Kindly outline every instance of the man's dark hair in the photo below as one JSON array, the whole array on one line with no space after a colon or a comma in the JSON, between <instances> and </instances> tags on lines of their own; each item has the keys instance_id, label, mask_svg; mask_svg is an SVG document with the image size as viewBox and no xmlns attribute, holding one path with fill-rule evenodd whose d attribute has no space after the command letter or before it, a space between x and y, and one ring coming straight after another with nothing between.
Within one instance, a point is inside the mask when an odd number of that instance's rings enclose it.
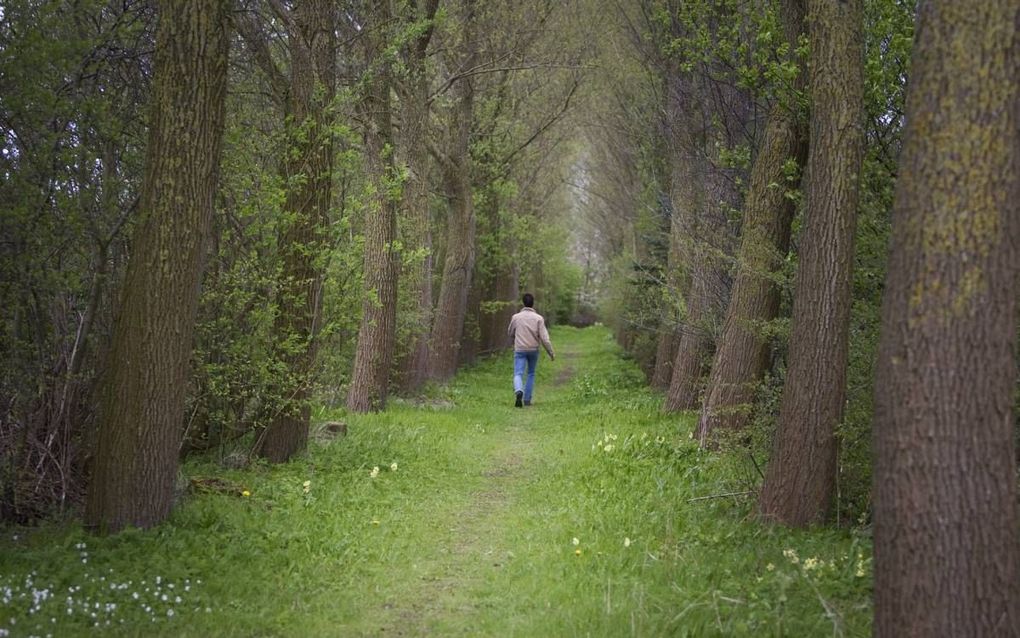
<instances>
[{"instance_id":1,"label":"man's dark hair","mask_svg":"<svg viewBox=\"0 0 1020 638\"><path fill-rule=\"evenodd\" d=\"M525 307L529 308L533 308L534 302L534 296L530 293L525 293L522 300Z\"/></svg>"}]
</instances>

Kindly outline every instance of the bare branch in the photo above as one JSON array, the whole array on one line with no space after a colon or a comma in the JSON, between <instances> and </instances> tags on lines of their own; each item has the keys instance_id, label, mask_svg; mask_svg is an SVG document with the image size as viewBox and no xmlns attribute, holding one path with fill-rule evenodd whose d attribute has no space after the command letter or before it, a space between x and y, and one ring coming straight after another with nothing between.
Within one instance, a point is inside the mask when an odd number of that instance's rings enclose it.
<instances>
[{"instance_id":1,"label":"bare branch","mask_svg":"<svg viewBox=\"0 0 1020 638\"><path fill-rule=\"evenodd\" d=\"M281 104L286 100L288 83L285 76L273 59L263 27L257 14L247 11L237 11L232 14L233 23L236 30L253 56L255 63L265 74L274 100Z\"/></svg>"}]
</instances>

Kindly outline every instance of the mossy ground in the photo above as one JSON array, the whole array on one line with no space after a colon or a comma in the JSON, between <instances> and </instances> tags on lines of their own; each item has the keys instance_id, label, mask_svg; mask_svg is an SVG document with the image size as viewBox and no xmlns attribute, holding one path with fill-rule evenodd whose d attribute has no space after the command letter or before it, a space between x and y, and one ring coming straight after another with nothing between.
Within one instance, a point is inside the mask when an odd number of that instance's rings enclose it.
<instances>
[{"instance_id":1,"label":"mossy ground","mask_svg":"<svg viewBox=\"0 0 1020 638\"><path fill-rule=\"evenodd\" d=\"M737 457L699 452L689 438L691 418L663 416L634 365L622 359L606 330L558 328L553 334L560 358L540 361L534 407L513 409L508 355L468 369L427 401L394 402L383 414L362 415L320 409L316 421L343 420L350 426L347 437L316 440L306 456L284 465L225 471L212 461L188 463L186 477L218 478L238 487L236 492L188 495L168 523L148 532L132 530L110 538L92 538L72 524L3 532L0 547L0 626L15 635L334 636L486 635L491 636L791 636L868 635L870 619L870 543L864 535L842 530L791 531L757 524L748 497L690 499L748 489L747 465Z\"/></svg>"}]
</instances>

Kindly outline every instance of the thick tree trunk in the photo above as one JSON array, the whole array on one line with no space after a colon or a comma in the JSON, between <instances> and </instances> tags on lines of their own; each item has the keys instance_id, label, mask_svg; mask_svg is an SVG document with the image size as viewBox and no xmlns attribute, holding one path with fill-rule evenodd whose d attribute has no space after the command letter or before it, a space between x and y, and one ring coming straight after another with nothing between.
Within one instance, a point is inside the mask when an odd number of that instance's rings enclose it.
<instances>
[{"instance_id":1,"label":"thick tree trunk","mask_svg":"<svg viewBox=\"0 0 1020 638\"><path fill-rule=\"evenodd\" d=\"M427 175L428 167L428 153L423 138L427 121L427 83L422 78L414 80L415 94L402 103L401 134L399 147L408 175L401 204L403 220L403 243L407 250L420 256L407 266L403 276L414 302L410 341L406 358L399 364L401 389L409 394L418 391L427 379L429 356L429 337L432 325L433 303L433 255Z\"/></svg>"},{"instance_id":2,"label":"thick tree trunk","mask_svg":"<svg viewBox=\"0 0 1020 638\"><path fill-rule=\"evenodd\" d=\"M160 21L157 34L150 129L140 206L142 221L135 234L109 360L110 370L101 398L100 423L85 511L85 525L101 532L116 532L129 525L147 528L162 522L170 512L177 473L185 394L201 274L211 222L224 125L228 42L226 23L228 4L225 0L182 0L160 3Z\"/></svg>"},{"instance_id":3,"label":"thick tree trunk","mask_svg":"<svg viewBox=\"0 0 1020 638\"><path fill-rule=\"evenodd\" d=\"M455 82L456 101L450 112L450 146L448 154L438 158L442 164L443 184L449 204L446 253L441 287L435 313L430 345L431 355L429 375L433 380L444 381L452 377L457 369L466 314L468 297L475 260L476 221L472 196L472 175L469 143L473 123L474 91L471 77L462 77ZM465 0L461 68L471 68L475 60L473 31L475 5L474 0Z\"/></svg>"},{"instance_id":4,"label":"thick tree trunk","mask_svg":"<svg viewBox=\"0 0 1020 638\"><path fill-rule=\"evenodd\" d=\"M698 429L698 437L702 446L709 444L715 429L742 430L748 422L755 389L768 367L768 344L762 334L763 324L777 318L780 300L777 278L789 247L791 225L796 206L788 194L799 185L791 182L787 170L787 162L793 158L799 170L805 163L808 148L806 126L790 104L777 103L771 109L761 149L755 158L745 203L741 241L737 261L737 273L721 336L718 342ZM802 0L784 0L781 10L788 42L795 46L804 30L804 9ZM800 73L796 88L804 84L805 73Z\"/></svg>"},{"instance_id":5,"label":"thick tree trunk","mask_svg":"<svg viewBox=\"0 0 1020 638\"><path fill-rule=\"evenodd\" d=\"M286 362L290 375L284 388L283 406L262 434L257 451L259 455L273 462L283 462L304 448L307 442L310 420L309 395L317 346L315 338L321 316L323 267L321 263L332 195L333 137L327 111L335 94L336 19L332 3L327 0L312 0L296 4L293 14L295 32L289 34L291 73L286 107L288 118L288 150L284 164L286 191L283 210L289 217L279 239L283 265L283 278L279 288L278 311L274 326L276 334L283 342L281 358Z\"/></svg>"},{"instance_id":6,"label":"thick tree trunk","mask_svg":"<svg viewBox=\"0 0 1020 638\"><path fill-rule=\"evenodd\" d=\"M854 242L863 146L863 24L861 0L807 0L811 49L810 88L812 103L806 197L806 215L796 280L788 366L774 448L760 496L759 507L762 518L801 527L824 519L830 508L835 485L837 452L835 432L843 417L846 392L847 352Z\"/></svg>"},{"instance_id":7,"label":"thick tree trunk","mask_svg":"<svg viewBox=\"0 0 1020 638\"><path fill-rule=\"evenodd\" d=\"M408 79L407 90L401 94L401 126L398 147L400 160L404 165L407 175L401 201L402 229L402 242L408 251L420 256L403 271L403 279L413 298L412 327L407 354L398 365L400 389L406 393L414 393L421 389L427 378L429 359L429 338L432 326L433 304L433 276L434 262L429 204L428 164L428 152L425 139L429 115L429 79L426 74L425 55L433 32L432 21L438 7L438 0L426 0L415 4L414 20L423 26L423 31L409 46L405 55Z\"/></svg>"},{"instance_id":8,"label":"thick tree trunk","mask_svg":"<svg viewBox=\"0 0 1020 638\"><path fill-rule=\"evenodd\" d=\"M1016 388L1017 283L1020 272L1020 113L1020 4L1015 0L933 0L920 5L907 108L907 125L894 206L892 242L882 314L882 332L876 382L874 493L875 636L1016 636L1020 628L1020 570L1013 407Z\"/></svg>"},{"instance_id":9,"label":"thick tree trunk","mask_svg":"<svg viewBox=\"0 0 1020 638\"><path fill-rule=\"evenodd\" d=\"M467 299L474 267L476 226L470 181L466 173L467 154L465 134L463 164L457 163L458 169L444 171L444 185L450 205L450 216L447 230L448 236L442 283L435 314L431 343L432 358L429 377L442 382L452 377L456 371L467 308Z\"/></svg>"},{"instance_id":10,"label":"thick tree trunk","mask_svg":"<svg viewBox=\"0 0 1020 638\"><path fill-rule=\"evenodd\" d=\"M386 44L385 34L379 30L390 21L386 2L378 5L378 25L369 45L370 62L375 66L363 107L366 118L370 118L371 125L364 135L366 160L370 179L373 185L371 208L366 215L364 237L364 299L356 353L347 402L348 409L358 412L382 409L386 400L395 342L397 291L399 264L395 243L397 228L396 221L397 203L389 194L387 179L393 174L391 106L391 71L384 55Z\"/></svg>"}]
</instances>

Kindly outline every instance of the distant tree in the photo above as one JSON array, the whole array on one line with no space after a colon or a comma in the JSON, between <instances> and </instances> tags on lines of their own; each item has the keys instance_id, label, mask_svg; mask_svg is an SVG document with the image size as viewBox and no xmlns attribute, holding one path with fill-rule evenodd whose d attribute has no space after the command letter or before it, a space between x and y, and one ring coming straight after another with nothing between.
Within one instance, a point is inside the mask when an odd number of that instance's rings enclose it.
<instances>
[{"instance_id":1,"label":"distant tree","mask_svg":"<svg viewBox=\"0 0 1020 638\"><path fill-rule=\"evenodd\" d=\"M1014 440L1018 309L1017 284L1020 271L1020 3L1015 0L933 0L920 4L907 101L904 143L895 195L892 242L885 289L875 394L874 457L875 636L1015 636L1020 629L1020 544Z\"/></svg>"},{"instance_id":2,"label":"distant tree","mask_svg":"<svg viewBox=\"0 0 1020 638\"><path fill-rule=\"evenodd\" d=\"M831 506L836 477L836 430L843 418L846 393L846 377L854 243L863 149L863 23L862 0L807 0L807 16L811 55L809 77L811 108L805 222L800 241L794 299L788 370L784 385L774 449L758 500L762 518L800 527L823 520Z\"/></svg>"},{"instance_id":3,"label":"distant tree","mask_svg":"<svg viewBox=\"0 0 1020 638\"><path fill-rule=\"evenodd\" d=\"M149 139L140 205L142 220L135 233L110 355L110 371L102 394L99 427L85 512L86 526L101 532L115 532L127 526L150 527L165 519L171 508L181 440L184 401L201 272L212 215L224 126L228 41L226 0L161 1L156 45Z\"/></svg>"}]
</instances>

